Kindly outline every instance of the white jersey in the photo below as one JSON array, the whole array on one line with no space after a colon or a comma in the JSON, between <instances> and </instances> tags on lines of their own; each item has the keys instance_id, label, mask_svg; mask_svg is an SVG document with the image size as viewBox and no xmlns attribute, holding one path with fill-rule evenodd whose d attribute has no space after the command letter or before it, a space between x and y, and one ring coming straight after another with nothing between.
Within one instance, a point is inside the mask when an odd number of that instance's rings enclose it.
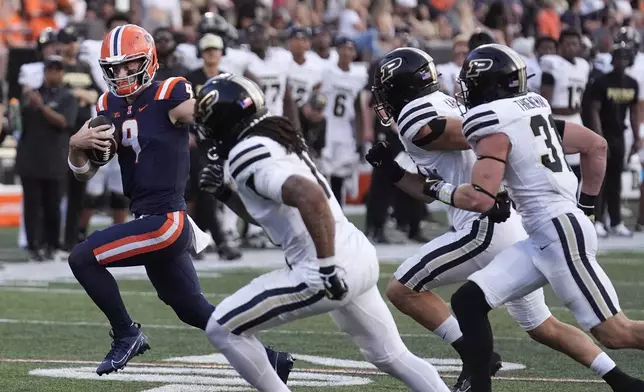
<instances>
[{"instance_id":1,"label":"white jersey","mask_svg":"<svg viewBox=\"0 0 644 392\"><path fill-rule=\"evenodd\" d=\"M247 69L251 60L250 52L244 49L227 47L226 50L226 54L220 59L220 68L222 72L230 73L239 76L243 76ZM181 43L177 47L175 52L179 58L181 63L191 71L203 67L203 60L197 56L197 48L195 44Z\"/></svg>"},{"instance_id":2,"label":"white jersey","mask_svg":"<svg viewBox=\"0 0 644 392\"><path fill-rule=\"evenodd\" d=\"M262 226L273 243L280 245L289 264L305 261L315 261L317 257L315 246L297 208L282 204L282 186L291 175L298 175L320 184L327 196L330 209L335 220L336 254L341 254L348 234L355 233L359 230L348 221L334 196L326 180L318 171L309 156L305 154L303 159L293 153L287 153L284 147L268 137L252 136L237 144L232 150L229 155L226 175L231 178L244 205L251 216Z\"/></svg>"},{"instance_id":3,"label":"white jersey","mask_svg":"<svg viewBox=\"0 0 644 392\"><path fill-rule=\"evenodd\" d=\"M477 106L466 113L463 124L463 133L475 151L477 141L486 136L497 133L507 134L511 144L511 149L507 159L505 173L505 184L511 197L517 205L517 212L521 215L524 228L530 234L543 224L560 215L578 210L576 205L577 179L565 160L561 139L554 122L548 102L542 96L532 93L523 96L499 100Z\"/></svg>"},{"instance_id":4,"label":"white jersey","mask_svg":"<svg viewBox=\"0 0 644 392\"><path fill-rule=\"evenodd\" d=\"M339 55L336 49L334 48L330 48L329 51L329 55L327 58L323 58L316 53L315 51L311 50L307 52L307 56L314 57L319 60L323 62L327 66L337 65L339 59Z\"/></svg>"},{"instance_id":5,"label":"white jersey","mask_svg":"<svg viewBox=\"0 0 644 392\"><path fill-rule=\"evenodd\" d=\"M288 51L282 48L269 48L264 59L260 59L257 55L251 52L249 54L251 59L249 63L248 69L259 81L260 86L264 92L266 105L272 115L281 116L284 111L284 99L286 91L287 81L287 77L292 60L292 54Z\"/></svg>"},{"instance_id":6,"label":"white jersey","mask_svg":"<svg viewBox=\"0 0 644 392\"><path fill-rule=\"evenodd\" d=\"M439 81L441 86L441 90L445 92L448 95L453 97L456 91L461 90L457 88L457 81L461 68L453 62L448 63L436 65L437 71L439 75Z\"/></svg>"},{"instance_id":7,"label":"white jersey","mask_svg":"<svg viewBox=\"0 0 644 392\"><path fill-rule=\"evenodd\" d=\"M333 141L341 141L354 140L353 123L355 119L355 102L366 85L368 81L368 74L367 70L364 66L357 64L350 64L349 71L343 71L336 64L326 69L324 76L322 87L322 92L327 99L327 104L325 109L326 127L326 140L328 145Z\"/></svg>"},{"instance_id":8,"label":"white jersey","mask_svg":"<svg viewBox=\"0 0 644 392\"><path fill-rule=\"evenodd\" d=\"M551 108L564 109L562 108L580 111L582 97L587 84L590 71L590 66L588 62L580 57L576 57L573 63L558 55L545 55L540 58L540 65L542 72L551 74L554 78L554 84L552 100L550 103Z\"/></svg>"},{"instance_id":9,"label":"white jersey","mask_svg":"<svg viewBox=\"0 0 644 392\"><path fill-rule=\"evenodd\" d=\"M472 169L477 157L472 150L459 151L445 150L427 151L413 143L413 139L422 127L438 117L453 117L460 118L461 114L456 100L441 92L438 91L419 98L409 103L402 109L397 122L399 131L398 135L405 149L417 166L421 174L426 175L435 169L447 182L457 185L470 182ZM452 224L457 231L467 228L480 214L460 209L449 207L448 212Z\"/></svg>"},{"instance_id":10,"label":"white jersey","mask_svg":"<svg viewBox=\"0 0 644 392\"><path fill-rule=\"evenodd\" d=\"M21 65L19 72L19 77L18 81L21 86L29 88L33 90L40 88L42 86L44 78L44 62L35 62Z\"/></svg>"},{"instance_id":11,"label":"white jersey","mask_svg":"<svg viewBox=\"0 0 644 392\"><path fill-rule=\"evenodd\" d=\"M317 56L307 55L305 57L305 62L302 64L298 64L293 59L288 74L288 84L290 85L293 98L299 108L308 102L314 87L322 82L322 78L326 65Z\"/></svg>"},{"instance_id":12,"label":"white jersey","mask_svg":"<svg viewBox=\"0 0 644 392\"><path fill-rule=\"evenodd\" d=\"M108 86L104 78L103 72L99 63L102 44L102 41L96 40L85 40L81 42L79 53L79 59L86 62L90 65L92 76L100 89L104 92L108 91Z\"/></svg>"}]
</instances>

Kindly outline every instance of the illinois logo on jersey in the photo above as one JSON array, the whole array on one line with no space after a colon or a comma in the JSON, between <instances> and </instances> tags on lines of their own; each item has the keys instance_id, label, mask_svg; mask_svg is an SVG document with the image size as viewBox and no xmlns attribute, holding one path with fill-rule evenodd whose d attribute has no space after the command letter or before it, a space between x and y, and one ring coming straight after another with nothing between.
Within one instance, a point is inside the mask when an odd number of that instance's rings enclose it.
<instances>
[{"instance_id":1,"label":"illinois logo on jersey","mask_svg":"<svg viewBox=\"0 0 644 392\"><path fill-rule=\"evenodd\" d=\"M480 73L491 69L493 64L493 60L489 59L475 59L470 62L468 70L466 74L467 78L474 77L479 77Z\"/></svg>"},{"instance_id":2,"label":"illinois logo on jersey","mask_svg":"<svg viewBox=\"0 0 644 392\"><path fill-rule=\"evenodd\" d=\"M385 82L393 76L395 70L399 68L402 64L402 58L394 58L381 66L381 82Z\"/></svg>"}]
</instances>

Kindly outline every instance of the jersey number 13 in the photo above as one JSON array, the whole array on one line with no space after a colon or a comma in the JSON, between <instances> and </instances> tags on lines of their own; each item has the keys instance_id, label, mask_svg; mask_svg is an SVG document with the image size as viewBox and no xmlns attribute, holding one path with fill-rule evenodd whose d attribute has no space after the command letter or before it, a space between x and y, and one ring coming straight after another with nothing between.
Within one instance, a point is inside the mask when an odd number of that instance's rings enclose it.
<instances>
[{"instance_id":1,"label":"jersey number 13","mask_svg":"<svg viewBox=\"0 0 644 392\"><path fill-rule=\"evenodd\" d=\"M563 152L562 141L556 127L554 120L551 115L536 115L530 118L530 127L537 141L538 152L541 157L541 164L556 174L564 171L564 169L571 171L566 160Z\"/></svg>"}]
</instances>

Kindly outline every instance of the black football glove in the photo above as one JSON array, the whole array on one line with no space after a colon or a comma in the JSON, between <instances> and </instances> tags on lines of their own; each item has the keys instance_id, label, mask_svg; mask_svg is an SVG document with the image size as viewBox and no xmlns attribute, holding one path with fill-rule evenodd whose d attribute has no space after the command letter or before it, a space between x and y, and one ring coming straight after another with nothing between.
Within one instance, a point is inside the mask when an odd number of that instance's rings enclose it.
<instances>
[{"instance_id":1,"label":"black football glove","mask_svg":"<svg viewBox=\"0 0 644 392\"><path fill-rule=\"evenodd\" d=\"M395 156L389 144L385 141L378 141L368 152L365 157L366 161L374 168L381 168L388 178L394 183L399 181L404 176L405 172L395 160Z\"/></svg>"},{"instance_id":2,"label":"black football glove","mask_svg":"<svg viewBox=\"0 0 644 392\"><path fill-rule=\"evenodd\" d=\"M211 163L201 170L199 177L199 189L207 193L212 194L216 199L223 200L227 198L226 196L230 196L231 191L224 181L224 171L222 163Z\"/></svg>"},{"instance_id":3,"label":"black football glove","mask_svg":"<svg viewBox=\"0 0 644 392\"><path fill-rule=\"evenodd\" d=\"M446 183L443 178L437 171L435 168L433 171L429 172L425 177L425 181L423 187L423 193L428 196L433 198L439 200L438 194L440 190Z\"/></svg>"},{"instance_id":4,"label":"black football glove","mask_svg":"<svg viewBox=\"0 0 644 392\"><path fill-rule=\"evenodd\" d=\"M332 265L330 266L320 267L319 272L325 287L325 293L327 298L331 300L338 301L342 300L346 295L348 291L348 288L344 280L338 276L336 267Z\"/></svg>"},{"instance_id":5,"label":"black football glove","mask_svg":"<svg viewBox=\"0 0 644 392\"><path fill-rule=\"evenodd\" d=\"M490 221L494 223L501 223L506 221L511 215L512 201L509 196L508 192L504 190L504 191L497 193L494 205L487 211L481 214L480 219L489 218Z\"/></svg>"}]
</instances>

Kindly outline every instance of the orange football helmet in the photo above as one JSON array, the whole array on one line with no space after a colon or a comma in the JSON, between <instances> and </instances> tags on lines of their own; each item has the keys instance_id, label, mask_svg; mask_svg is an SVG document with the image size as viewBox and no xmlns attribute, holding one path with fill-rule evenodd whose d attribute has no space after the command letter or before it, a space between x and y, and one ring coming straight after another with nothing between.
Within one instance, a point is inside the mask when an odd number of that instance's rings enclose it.
<instances>
[{"instance_id":1,"label":"orange football helmet","mask_svg":"<svg viewBox=\"0 0 644 392\"><path fill-rule=\"evenodd\" d=\"M134 94L146 87L152 82L159 65L154 41L151 35L144 29L136 25L130 24L114 28L103 40L99 62L110 91L118 97L126 97ZM123 75L123 67L127 73Z\"/></svg>"}]
</instances>

